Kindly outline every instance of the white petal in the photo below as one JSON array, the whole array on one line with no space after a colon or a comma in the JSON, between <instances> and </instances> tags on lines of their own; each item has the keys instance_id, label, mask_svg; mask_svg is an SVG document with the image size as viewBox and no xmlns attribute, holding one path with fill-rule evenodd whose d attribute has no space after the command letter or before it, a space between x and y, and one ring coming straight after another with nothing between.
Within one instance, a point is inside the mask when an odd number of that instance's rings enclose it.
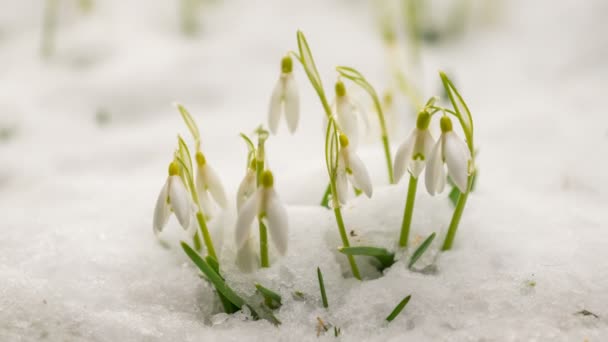
<instances>
[{"instance_id":1,"label":"white petal","mask_svg":"<svg viewBox=\"0 0 608 342\"><path fill-rule=\"evenodd\" d=\"M371 198L373 190L370 177L365 166L359 157L352 151L348 152L349 160L349 167L352 172L353 185L357 188L363 191L367 196Z\"/></svg>"},{"instance_id":2,"label":"white petal","mask_svg":"<svg viewBox=\"0 0 608 342\"><path fill-rule=\"evenodd\" d=\"M425 177L425 183L427 190L429 194L434 195L442 192L445 185L446 177L442 157L442 138L435 144L435 145L430 155L426 166Z\"/></svg>"},{"instance_id":3,"label":"white petal","mask_svg":"<svg viewBox=\"0 0 608 342\"><path fill-rule=\"evenodd\" d=\"M447 132L445 136L444 156L448 169L449 174L454 183L462 193L466 192L469 173L468 171L468 167L471 156L470 152L465 142L458 137L454 132Z\"/></svg>"},{"instance_id":4,"label":"white petal","mask_svg":"<svg viewBox=\"0 0 608 342\"><path fill-rule=\"evenodd\" d=\"M258 264L258 260L256 252L254 246L254 242L252 238L248 238L243 247L237 250L236 259L236 263L240 270L247 273L253 272L256 268Z\"/></svg>"},{"instance_id":5,"label":"white petal","mask_svg":"<svg viewBox=\"0 0 608 342\"><path fill-rule=\"evenodd\" d=\"M288 219L286 209L280 201L274 189L266 189L266 207L265 209L267 226L271 237L274 244L280 254L283 255L286 253L288 244Z\"/></svg>"},{"instance_id":6,"label":"white petal","mask_svg":"<svg viewBox=\"0 0 608 342\"><path fill-rule=\"evenodd\" d=\"M283 97L283 93L284 87L282 78L279 78L272 93L269 106L269 115L268 122L270 131L274 134L276 134L280 117Z\"/></svg>"},{"instance_id":7,"label":"white petal","mask_svg":"<svg viewBox=\"0 0 608 342\"><path fill-rule=\"evenodd\" d=\"M300 109L299 96L296 82L292 74L287 76L285 87L285 97L284 101L285 109L285 115L287 123L290 133L294 133L298 125L299 118L300 114Z\"/></svg>"},{"instance_id":8,"label":"white petal","mask_svg":"<svg viewBox=\"0 0 608 342\"><path fill-rule=\"evenodd\" d=\"M200 205L205 217L208 219L214 216L214 209L210 199L209 194L207 191L203 191L198 193Z\"/></svg>"},{"instance_id":9,"label":"white petal","mask_svg":"<svg viewBox=\"0 0 608 342\"><path fill-rule=\"evenodd\" d=\"M192 217L192 202L189 194L183 183L179 176L169 176L169 194L170 204L180 224L184 229L188 229L190 225L190 221Z\"/></svg>"},{"instance_id":10,"label":"white petal","mask_svg":"<svg viewBox=\"0 0 608 342\"><path fill-rule=\"evenodd\" d=\"M336 182L336 187L338 199L340 203L345 204L347 204L346 203L348 199L348 184L347 179L346 172L343 167L339 166L337 173Z\"/></svg>"},{"instance_id":11,"label":"white petal","mask_svg":"<svg viewBox=\"0 0 608 342\"><path fill-rule=\"evenodd\" d=\"M358 146L359 130L357 118L354 112L354 106L350 102L346 96L342 98L338 98L336 102L337 114L337 118L338 124L343 133L348 137L349 141L349 145L353 150Z\"/></svg>"},{"instance_id":12,"label":"white petal","mask_svg":"<svg viewBox=\"0 0 608 342\"><path fill-rule=\"evenodd\" d=\"M255 192L256 188L256 174L254 170L248 169L245 177L240 184L237 193L237 199L236 197L237 205L237 212L239 212L242 206L247 199Z\"/></svg>"},{"instance_id":13,"label":"white petal","mask_svg":"<svg viewBox=\"0 0 608 342\"><path fill-rule=\"evenodd\" d=\"M409 170L412 175L417 178L420 174L424 168L427 161L429 157L435 142L428 130L429 129L421 130L416 128L417 133L409 165Z\"/></svg>"},{"instance_id":14,"label":"white petal","mask_svg":"<svg viewBox=\"0 0 608 342\"><path fill-rule=\"evenodd\" d=\"M251 232L251 225L254 219L258 213L258 206L261 194L262 189L259 189L256 193L247 200L241 209L238 216L236 225L235 234L235 238L237 249L241 249L249 237Z\"/></svg>"},{"instance_id":15,"label":"white petal","mask_svg":"<svg viewBox=\"0 0 608 342\"><path fill-rule=\"evenodd\" d=\"M207 189L213 197L216 202L220 207L225 209L227 206L227 201L225 193L223 186L219 177L212 167L207 164L203 165Z\"/></svg>"},{"instance_id":16,"label":"white petal","mask_svg":"<svg viewBox=\"0 0 608 342\"><path fill-rule=\"evenodd\" d=\"M408 168L414 148L414 144L416 139L418 130L414 129L410 134L406 140L400 145L395 156L394 165L394 172L395 182L399 182Z\"/></svg>"},{"instance_id":17,"label":"white petal","mask_svg":"<svg viewBox=\"0 0 608 342\"><path fill-rule=\"evenodd\" d=\"M153 221L153 229L156 234L160 233L163 229L167 222L170 216L170 209L169 205L167 201L168 197L168 179L161 189L156 204L154 212Z\"/></svg>"}]
</instances>

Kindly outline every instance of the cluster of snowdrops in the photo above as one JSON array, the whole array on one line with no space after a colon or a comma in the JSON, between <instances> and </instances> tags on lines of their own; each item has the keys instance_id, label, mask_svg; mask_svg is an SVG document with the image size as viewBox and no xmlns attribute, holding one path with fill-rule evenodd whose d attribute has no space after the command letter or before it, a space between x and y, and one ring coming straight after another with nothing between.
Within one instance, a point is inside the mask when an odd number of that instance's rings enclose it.
<instances>
[{"instance_id":1,"label":"cluster of snowdrops","mask_svg":"<svg viewBox=\"0 0 608 342\"><path fill-rule=\"evenodd\" d=\"M419 176L425 171L425 187L431 195L442 193L449 179L457 193L454 210L442 247L443 251L451 248L475 176L472 116L462 97L449 78L440 71L440 76L452 108L446 108L437 104L438 97L431 97L417 115L416 126L398 149L393 162L382 106L374 89L360 72L350 67L337 66L338 80L335 85L335 99L330 106L305 36L297 32L298 52L291 51L281 60L281 73L270 99L268 118L269 132L261 127L256 131L257 141L241 133L248 146L247 170L235 196L238 215L234 234L237 250L236 264L245 272L250 272L259 267L269 267L269 236L280 255L284 255L288 249L289 223L287 213L274 188L273 174L267 166L264 146L269 134L277 132L281 118L285 119L289 132L294 133L298 125L300 109L298 88L293 73L294 59L301 64L325 111L325 156L329 183L321 204L333 210L342 244L339 249L348 260L352 274L357 280L362 278L354 255L365 255L377 258L384 267L394 264L394 253L371 246L351 246L340 207L347 202L352 188L356 195L372 196L373 188L366 166L356 154L360 131L357 106L347 93L344 81L350 82L362 88L371 98L378 116L389 181L395 184L408 172L409 183L398 242L399 248L407 248ZM160 192L154 212L153 227L156 235L162 231L172 213L182 227L192 234L192 243L181 242L182 248L216 290L225 312L234 313L246 305L254 318L264 318L279 324L272 311L280 301L280 296L272 290L255 285L267 301L264 306L242 297L229 286L221 275L219 260L206 222L215 207L227 208L228 200L220 180L201 149L199 129L189 113L182 105L177 106L194 140L193 154L184 140L178 136L178 146L168 168L168 177ZM439 116L440 135L436 141L428 130L435 116ZM434 232L413 254L412 259L419 258L435 236ZM252 232L255 220L259 231L259 247ZM461 127L464 139L455 132L453 117ZM319 271L319 281L322 295L324 291L322 276Z\"/></svg>"}]
</instances>

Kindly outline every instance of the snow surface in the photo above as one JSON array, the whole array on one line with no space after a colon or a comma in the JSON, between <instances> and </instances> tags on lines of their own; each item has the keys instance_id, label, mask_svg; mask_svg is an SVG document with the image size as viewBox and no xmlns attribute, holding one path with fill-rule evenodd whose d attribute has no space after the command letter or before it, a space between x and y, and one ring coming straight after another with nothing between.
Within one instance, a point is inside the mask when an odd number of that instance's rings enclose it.
<instances>
[{"instance_id":1,"label":"snow surface","mask_svg":"<svg viewBox=\"0 0 608 342\"><path fill-rule=\"evenodd\" d=\"M76 341L335 340L331 331L317 338L317 316L341 329L341 340L576 341L608 341L608 211L608 120L601 100L608 88L606 1L503 1L497 22L468 33L462 40L425 48L423 55L425 98L439 92L436 69L449 71L467 100L475 118L480 179L466 209L452 252L427 254L420 264L436 262L436 272L411 272L399 261L381 277L367 270L368 281L349 279L345 259L334 250L340 244L332 212L316 206L326 183L321 127L322 110L301 69L295 69L302 96L301 126L296 136L289 136L285 127L268 141L269 161L275 174L275 186L288 206L290 226L288 255L279 259L272 250L272 268L247 275L239 274L234 264L234 206L210 223L215 230L225 232L221 260L228 282L244 294L253 294L253 281L281 292L285 304L275 313L284 324L277 328L265 321L249 321L245 312L229 317L219 312L214 295L177 244L186 237L173 218L159 242L151 232L152 210L179 132L188 134L171 102L179 99L194 115L200 124L207 158L219 172L232 198L244 172L245 147L236 134L251 131L266 118L268 97L278 75L278 62L287 49L296 49L295 30L305 31L329 92L334 79L333 65L355 65L376 85L388 84L386 58L368 1L218 1L203 8L203 33L196 39L183 38L177 30L176 1L97 1L94 13L84 17L65 6L54 58L42 62L38 54L42 1L4 1L0 21L0 128L13 132L0 142L0 341ZM357 234L353 244L374 244L394 249L408 181L388 187L380 146L373 137L359 151L370 170L375 186L373 199L356 198L343 209L347 226ZM412 230L417 243L432 231L444 234L451 210L445 196L433 199L420 190ZM315 272L318 265L324 271L330 306L322 309ZM383 319L407 293L413 298L398 318L389 325ZM393 153L413 123L402 108L402 122L393 137ZM100 126L95 119L99 110L109 112L109 122ZM298 302L291 294L299 289L308 299ZM598 316L576 314L584 309Z\"/></svg>"}]
</instances>

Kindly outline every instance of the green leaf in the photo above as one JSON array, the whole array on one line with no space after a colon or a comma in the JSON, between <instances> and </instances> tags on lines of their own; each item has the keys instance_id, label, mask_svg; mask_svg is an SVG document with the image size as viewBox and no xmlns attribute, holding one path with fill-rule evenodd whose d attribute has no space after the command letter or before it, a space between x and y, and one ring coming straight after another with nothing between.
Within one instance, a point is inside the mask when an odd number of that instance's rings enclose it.
<instances>
[{"instance_id":1,"label":"green leaf","mask_svg":"<svg viewBox=\"0 0 608 342\"><path fill-rule=\"evenodd\" d=\"M219 297L225 312L231 314L236 312L240 309L237 307L225 297L222 293L218 291L217 293ZM206 262L213 268L213 270L223 279L221 280L225 280L221 275L219 271L219 264L216 259L209 255L205 257Z\"/></svg>"},{"instance_id":2,"label":"green leaf","mask_svg":"<svg viewBox=\"0 0 608 342\"><path fill-rule=\"evenodd\" d=\"M245 141L248 147L249 151L255 151L255 146L251 139L246 135L243 133L239 133L240 137Z\"/></svg>"},{"instance_id":3,"label":"green leaf","mask_svg":"<svg viewBox=\"0 0 608 342\"><path fill-rule=\"evenodd\" d=\"M374 247L366 246L357 246L355 247L343 247L339 248L339 252L344 253L342 254L357 256L355 255L364 256L368 256L376 258L382 266L381 270L389 267L394 264L395 260L394 258L394 254L383 248Z\"/></svg>"},{"instance_id":4,"label":"green leaf","mask_svg":"<svg viewBox=\"0 0 608 342\"><path fill-rule=\"evenodd\" d=\"M322 83L311 52L308 44L303 32L298 30L297 35L298 47L300 56L300 60L311 82L317 91L322 93Z\"/></svg>"},{"instance_id":5,"label":"green leaf","mask_svg":"<svg viewBox=\"0 0 608 342\"><path fill-rule=\"evenodd\" d=\"M178 135L179 155L185 163L185 167L186 166L189 173L192 174L193 168L191 159L191 155L187 146L187 145L183 139L180 135Z\"/></svg>"},{"instance_id":6,"label":"green leaf","mask_svg":"<svg viewBox=\"0 0 608 342\"><path fill-rule=\"evenodd\" d=\"M321 295L323 306L324 308L328 308L328 301L324 284L323 276L321 271L319 267L318 266L317 271L318 281L319 283Z\"/></svg>"},{"instance_id":7,"label":"green leaf","mask_svg":"<svg viewBox=\"0 0 608 342\"><path fill-rule=\"evenodd\" d=\"M467 138L467 143L472 154L474 153L473 142L472 140L473 136L473 120L470 112L468 107L460 94L452 82L444 72L440 71L440 76L444 87L461 124Z\"/></svg>"},{"instance_id":8,"label":"green leaf","mask_svg":"<svg viewBox=\"0 0 608 342\"><path fill-rule=\"evenodd\" d=\"M185 123L192 135L197 145L197 147L200 141L200 133L198 128L190 113L185 109L185 107L180 104L176 104L177 107Z\"/></svg>"},{"instance_id":9,"label":"green leaf","mask_svg":"<svg viewBox=\"0 0 608 342\"><path fill-rule=\"evenodd\" d=\"M221 293L237 307L240 308L246 304L245 300L242 298L227 285L222 278L206 261L202 259L200 255L195 251L187 244L184 242L180 242L183 249L188 256L220 293Z\"/></svg>"},{"instance_id":10,"label":"green leaf","mask_svg":"<svg viewBox=\"0 0 608 342\"><path fill-rule=\"evenodd\" d=\"M263 296L265 300L265 304L271 309L275 309L279 308L282 304L282 300L280 295L277 293L259 284L255 284L255 286L259 293Z\"/></svg>"},{"instance_id":11,"label":"green leaf","mask_svg":"<svg viewBox=\"0 0 608 342\"><path fill-rule=\"evenodd\" d=\"M265 319L274 324L277 325L281 323L274 315L263 307L261 307L251 302L245 300L227 285L221 276L215 271L211 265L206 262L203 258L187 244L184 242L180 242L183 249L188 256L214 286L218 292L225 296L225 298L231 302L236 308L240 309L246 304L251 310L253 316L260 318Z\"/></svg>"},{"instance_id":12,"label":"green leaf","mask_svg":"<svg viewBox=\"0 0 608 342\"><path fill-rule=\"evenodd\" d=\"M430 246L436 235L434 231L430 236L428 236L425 240L415 251L410 259L410 261L407 268L411 268L424 253L428 248Z\"/></svg>"},{"instance_id":13,"label":"green leaf","mask_svg":"<svg viewBox=\"0 0 608 342\"><path fill-rule=\"evenodd\" d=\"M455 186L452 186L452 188L448 196L449 199L453 206L457 206L456 205L461 193L459 189Z\"/></svg>"},{"instance_id":14,"label":"green leaf","mask_svg":"<svg viewBox=\"0 0 608 342\"><path fill-rule=\"evenodd\" d=\"M390 322L394 320L400 313L408 303L411 297L411 295L409 295L403 299L393 310L386 318L387 321Z\"/></svg>"}]
</instances>

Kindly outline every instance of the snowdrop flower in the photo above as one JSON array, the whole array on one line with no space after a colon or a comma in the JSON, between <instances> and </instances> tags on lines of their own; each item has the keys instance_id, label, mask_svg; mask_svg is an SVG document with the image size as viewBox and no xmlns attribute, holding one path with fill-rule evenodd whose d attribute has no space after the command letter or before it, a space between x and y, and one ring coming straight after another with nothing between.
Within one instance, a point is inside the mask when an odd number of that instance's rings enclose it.
<instances>
[{"instance_id":1,"label":"snowdrop flower","mask_svg":"<svg viewBox=\"0 0 608 342\"><path fill-rule=\"evenodd\" d=\"M472 160L470 152L465 142L458 137L452 130L452 123L449 117L443 116L440 121L440 125L442 133L439 139L435 145L429 157L428 164L426 168L425 179L426 187L431 196L442 192L446 181L446 177L443 163L447 164L448 172L450 177L461 192L466 194L467 190L468 177L471 172Z\"/></svg>"},{"instance_id":2,"label":"snowdrop flower","mask_svg":"<svg viewBox=\"0 0 608 342\"><path fill-rule=\"evenodd\" d=\"M246 200L255 192L256 188L256 163L255 158L247 169L246 175L240 184L237 193L237 199L236 197L237 205L237 212L240 212L241 209Z\"/></svg>"},{"instance_id":3,"label":"snowdrop flower","mask_svg":"<svg viewBox=\"0 0 608 342\"><path fill-rule=\"evenodd\" d=\"M294 133L297 127L299 119L299 96L296 82L292 72L293 66L292 58L287 56L282 59L281 67L282 71L279 79L274 89L270 100L269 111L269 128L272 133L276 134L282 111L283 111L290 133Z\"/></svg>"},{"instance_id":4,"label":"snowdrop flower","mask_svg":"<svg viewBox=\"0 0 608 342\"><path fill-rule=\"evenodd\" d=\"M335 98L336 114L336 120L342 132L349 137L351 146L355 149L358 145L359 135L359 127L357 113L361 114L365 119L365 116L356 105L352 102L351 98L347 95L345 86L342 81L338 81L335 86L336 100Z\"/></svg>"},{"instance_id":5,"label":"snowdrop flower","mask_svg":"<svg viewBox=\"0 0 608 342\"><path fill-rule=\"evenodd\" d=\"M336 184L339 202L345 205L348 194L348 180L356 188L361 190L369 197L371 197L373 191L370 177L363 163L354 151L350 149L349 140L345 134L340 134L339 139L340 145L341 147L338 153L338 164Z\"/></svg>"},{"instance_id":6,"label":"snowdrop flower","mask_svg":"<svg viewBox=\"0 0 608 342\"><path fill-rule=\"evenodd\" d=\"M195 157L197 165L196 178L196 189L202 207L206 215L211 215L212 209L210 197L212 197L221 208L226 208L227 204L227 201L223 186L216 172L208 164L205 157L201 152L197 152Z\"/></svg>"},{"instance_id":7,"label":"snowdrop flower","mask_svg":"<svg viewBox=\"0 0 608 342\"><path fill-rule=\"evenodd\" d=\"M418 178L424 168L435 142L428 129L431 119L431 115L425 111L421 111L418 116L416 126L412 131L408 138L401 144L395 156L394 171L395 181L398 182L402 177L407 169L414 178Z\"/></svg>"},{"instance_id":8,"label":"snowdrop flower","mask_svg":"<svg viewBox=\"0 0 608 342\"><path fill-rule=\"evenodd\" d=\"M176 162L172 162L169 166L169 175L159 194L156 204L153 221L153 229L156 234L160 233L168 221L171 212L174 212L181 226L185 229L189 229L192 217L194 213L193 206L189 193L179 175L179 167Z\"/></svg>"},{"instance_id":9,"label":"snowdrop flower","mask_svg":"<svg viewBox=\"0 0 608 342\"><path fill-rule=\"evenodd\" d=\"M235 235L237 248L240 250L244 248L246 243L250 236L251 232L251 224L256 216L264 220L267 227L272 238L273 242L280 254L284 255L287 250L288 238L287 240L288 222L286 210L280 201L273 187L274 182L272 172L266 171L262 174L261 185L257 190L244 204L240 210L236 225L236 230Z\"/></svg>"}]
</instances>

